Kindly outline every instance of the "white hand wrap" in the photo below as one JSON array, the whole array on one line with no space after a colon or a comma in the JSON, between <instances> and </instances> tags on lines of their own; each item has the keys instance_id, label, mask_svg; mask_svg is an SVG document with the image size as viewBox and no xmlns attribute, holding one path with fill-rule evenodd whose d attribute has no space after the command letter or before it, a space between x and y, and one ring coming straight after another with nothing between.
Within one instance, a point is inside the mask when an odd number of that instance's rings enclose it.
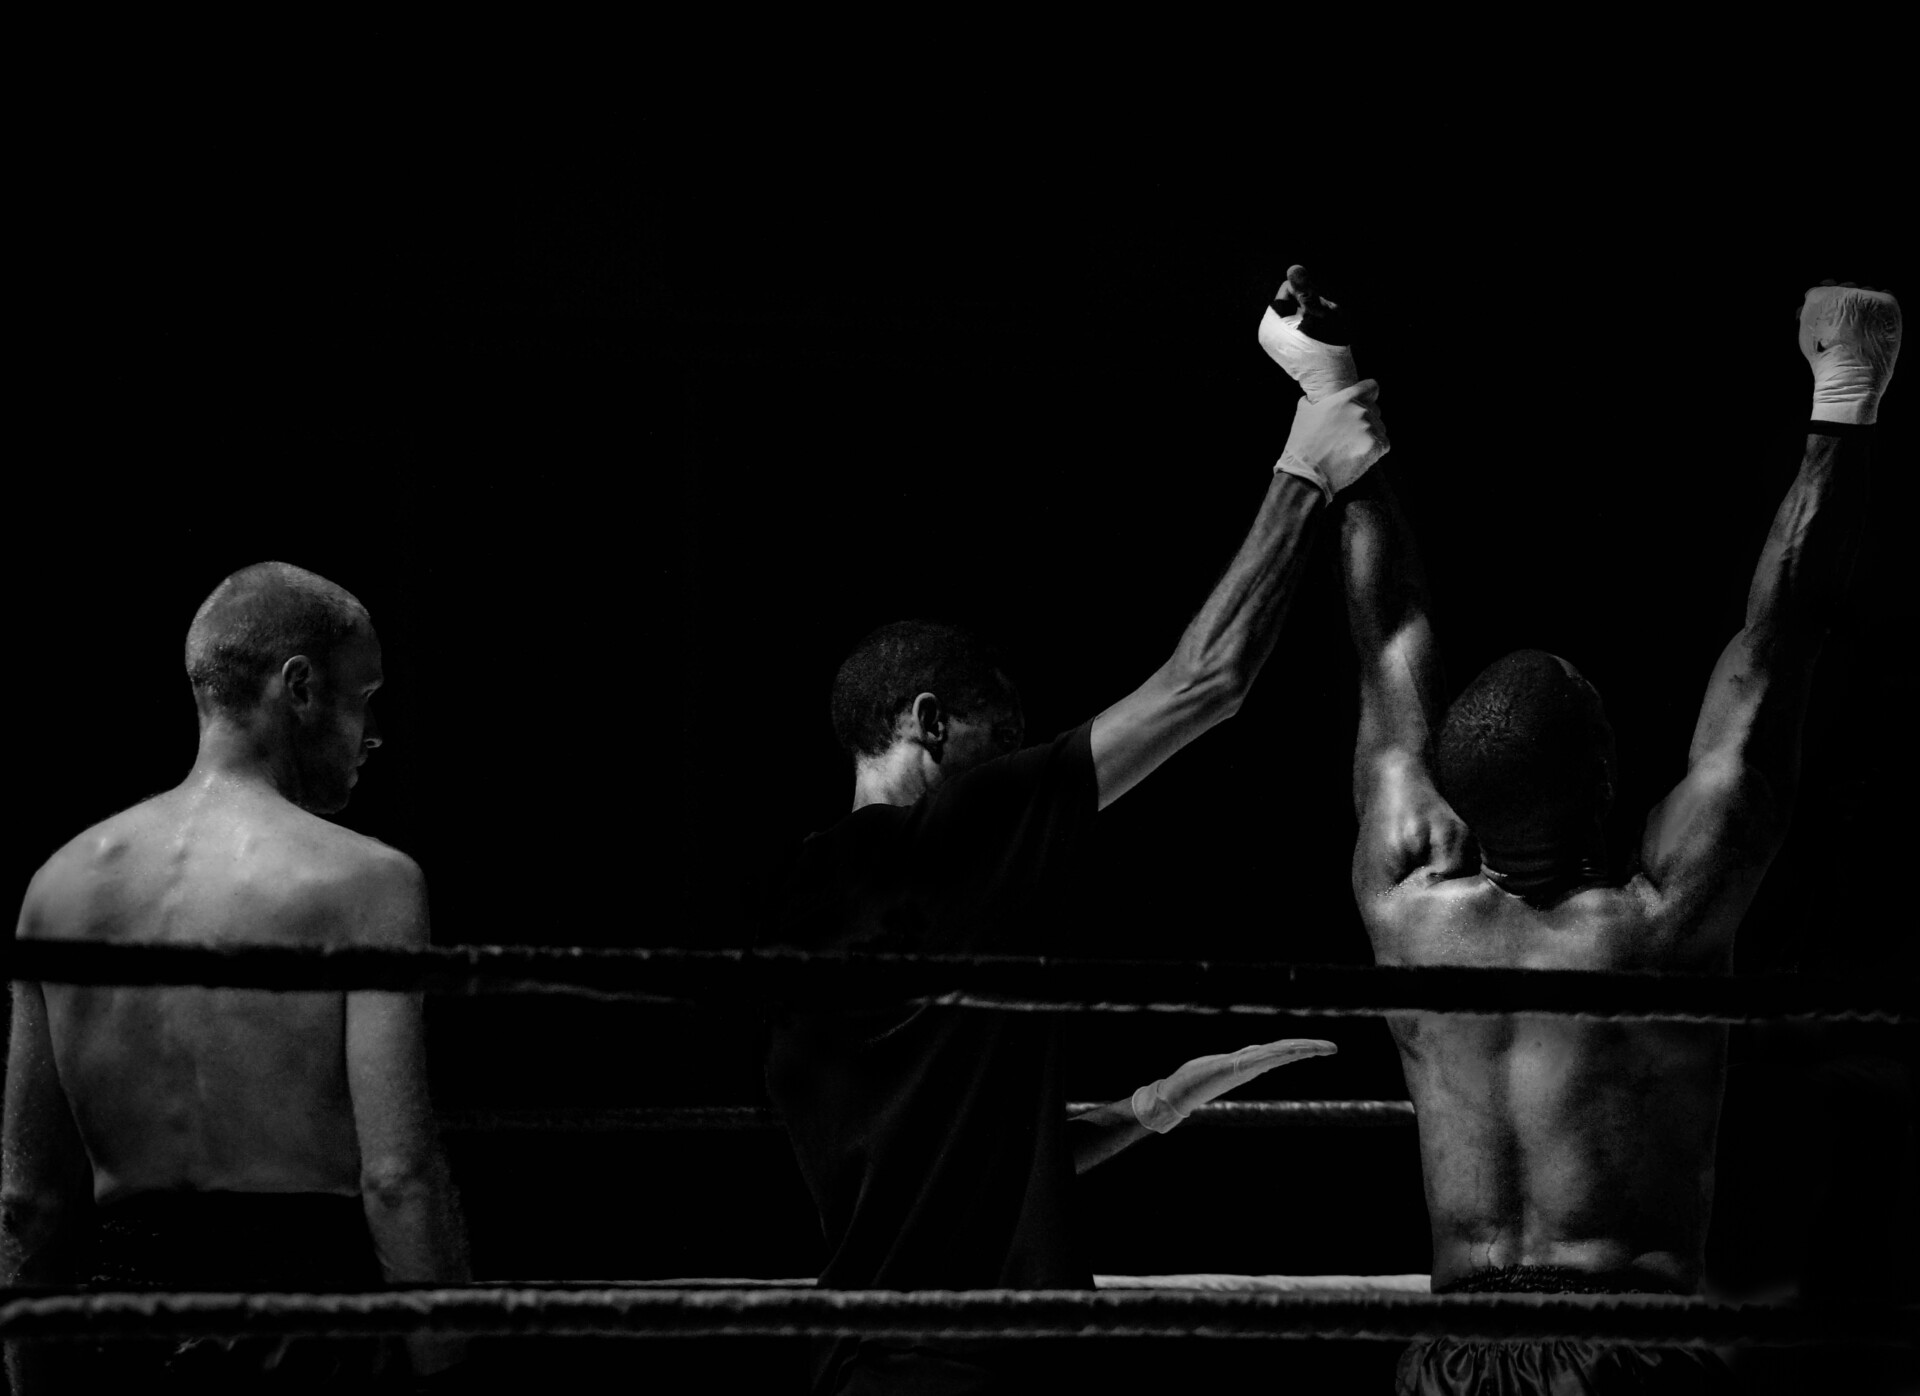
<instances>
[{"instance_id":1,"label":"white hand wrap","mask_svg":"<svg viewBox=\"0 0 1920 1396\"><path fill-rule=\"evenodd\" d=\"M1270 305L1264 314L1259 331L1259 339L1263 348L1276 363L1300 384L1309 402L1317 402L1357 382L1359 377L1350 347L1327 344L1305 335L1300 328L1303 317L1301 313L1283 316Z\"/></svg>"},{"instance_id":2,"label":"white hand wrap","mask_svg":"<svg viewBox=\"0 0 1920 1396\"><path fill-rule=\"evenodd\" d=\"M1330 503L1339 490L1353 484L1391 448L1377 406L1379 384L1368 378L1336 392L1317 403L1304 398L1298 403L1287 444L1274 470L1304 477L1319 485Z\"/></svg>"},{"instance_id":3,"label":"white hand wrap","mask_svg":"<svg viewBox=\"0 0 1920 1396\"><path fill-rule=\"evenodd\" d=\"M1808 290L1800 314L1799 343L1813 370L1815 382L1811 414L1812 420L1865 425L1876 422L1879 400L1891 378L1900 346L1902 327L1900 307L1891 294L1852 287L1824 286Z\"/></svg>"},{"instance_id":4,"label":"white hand wrap","mask_svg":"<svg viewBox=\"0 0 1920 1396\"><path fill-rule=\"evenodd\" d=\"M1288 1039L1245 1047L1234 1053L1208 1056L1188 1061L1169 1077L1140 1088L1131 1097L1132 1112L1142 1126L1156 1133L1167 1133L1187 1117L1193 1109L1278 1066L1308 1057L1334 1054L1338 1048L1330 1041L1310 1039Z\"/></svg>"}]
</instances>

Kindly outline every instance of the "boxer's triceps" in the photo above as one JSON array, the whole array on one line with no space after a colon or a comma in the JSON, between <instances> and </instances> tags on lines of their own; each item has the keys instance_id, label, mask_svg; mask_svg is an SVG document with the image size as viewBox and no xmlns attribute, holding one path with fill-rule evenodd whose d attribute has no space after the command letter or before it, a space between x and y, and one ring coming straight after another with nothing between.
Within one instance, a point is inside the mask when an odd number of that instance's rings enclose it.
<instances>
[{"instance_id":1,"label":"boxer's triceps","mask_svg":"<svg viewBox=\"0 0 1920 1396\"><path fill-rule=\"evenodd\" d=\"M1396 882L1437 854L1450 857L1464 836L1464 827L1440 799L1426 768L1428 740L1443 708L1441 667L1428 611L1427 588L1419 553L1390 476L1378 469L1342 498L1340 518L1342 561L1351 636L1359 665L1360 715L1353 770L1353 796L1361 827L1361 847L1356 853L1356 876L1364 863L1370 875Z\"/></svg>"},{"instance_id":2,"label":"boxer's triceps","mask_svg":"<svg viewBox=\"0 0 1920 1396\"><path fill-rule=\"evenodd\" d=\"M1229 566L1183 634L1172 656L1138 689L1097 716L1090 736L1103 809L1188 743L1237 711L1276 644L1279 629L1310 555L1311 530L1323 506L1323 495L1310 481L1282 473L1272 479L1252 527Z\"/></svg>"}]
</instances>

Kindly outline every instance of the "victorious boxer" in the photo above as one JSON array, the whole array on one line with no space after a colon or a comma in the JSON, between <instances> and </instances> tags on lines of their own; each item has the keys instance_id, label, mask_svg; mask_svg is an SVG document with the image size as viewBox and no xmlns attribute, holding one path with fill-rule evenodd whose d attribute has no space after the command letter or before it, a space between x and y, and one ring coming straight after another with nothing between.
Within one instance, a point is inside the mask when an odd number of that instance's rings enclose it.
<instances>
[{"instance_id":1,"label":"victorious boxer","mask_svg":"<svg viewBox=\"0 0 1920 1396\"><path fill-rule=\"evenodd\" d=\"M1873 424L1899 348L1900 312L1893 296L1829 283L1805 294L1799 340L1814 372L1813 404L1799 472L1776 516L1751 584L1744 628L1727 644L1707 688L1682 782L1649 816L1633 875L1617 886L1604 875L1602 824L1614 794L1615 742L1597 692L1565 658L1525 649L1493 662L1446 708L1418 556L1389 478L1378 471L1341 500L1342 559L1362 697L1353 786L1360 827L1351 880L1379 963L1729 973L1735 932L1786 832L1799 773L1800 734L1822 636L1852 568L1864 521ZM1700 1292L1727 1047L1724 1027L1523 1015L1496 1017L1409 1013L1390 1020L1417 1112L1432 1236L1434 1292ZM1709 1352L1583 1343L1483 1344L1441 1340L1410 1347L1399 1368L1401 1392L1722 1391L1731 1376Z\"/></svg>"}]
</instances>

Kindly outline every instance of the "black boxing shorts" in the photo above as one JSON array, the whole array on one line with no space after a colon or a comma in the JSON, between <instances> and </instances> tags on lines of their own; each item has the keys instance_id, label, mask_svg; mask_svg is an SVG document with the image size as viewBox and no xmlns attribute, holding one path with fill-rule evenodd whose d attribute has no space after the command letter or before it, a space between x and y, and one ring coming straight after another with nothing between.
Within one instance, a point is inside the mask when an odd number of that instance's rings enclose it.
<instances>
[{"instance_id":1,"label":"black boxing shorts","mask_svg":"<svg viewBox=\"0 0 1920 1396\"><path fill-rule=\"evenodd\" d=\"M1397 1396L1605 1396L1609 1393L1643 1393L1647 1396L1731 1396L1737 1389L1731 1372L1711 1350L1669 1347L1638 1347L1585 1340L1492 1342L1443 1338L1413 1344L1403 1354L1396 1373ZM1597 1275L1553 1266L1515 1266L1483 1270L1434 1293L1662 1293L1643 1275Z\"/></svg>"}]
</instances>

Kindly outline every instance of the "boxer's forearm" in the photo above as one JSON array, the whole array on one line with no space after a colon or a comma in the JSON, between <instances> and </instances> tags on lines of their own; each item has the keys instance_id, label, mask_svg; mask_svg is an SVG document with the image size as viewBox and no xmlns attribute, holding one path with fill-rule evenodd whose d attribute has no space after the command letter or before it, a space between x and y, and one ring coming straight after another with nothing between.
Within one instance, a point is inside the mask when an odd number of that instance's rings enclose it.
<instances>
[{"instance_id":1,"label":"boxer's forearm","mask_svg":"<svg viewBox=\"0 0 1920 1396\"><path fill-rule=\"evenodd\" d=\"M1412 531L1385 469L1377 469L1341 498L1341 546L1350 630L1358 661L1361 705L1357 760L1363 762L1387 750L1422 753L1441 705L1441 673L1429 615L1426 579Z\"/></svg>"},{"instance_id":2,"label":"boxer's forearm","mask_svg":"<svg viewBox=\"0 0 1920 1396\"><path fill-rule=\"evenodd\" d=\"M1237 700L1244 697L1274 649L1281 624L1310 557L1313 524L1322 509L1324 496L1311 482L1287 473L1275 474L1253 524L1231 563L1187 628L1167 666L1170 677L1193 689L1217 689Z\"/></svg>"},{"instance_id":3,"label":"boxer's forearm","mask_svg":"<svg viewBox=\"0 0 1920 1396\"><path fill-rule=\"evenodd\" d=\"M65 1207L31 1204L11 1192L0 1206L0 1284L9 1287L71 1284L82 1278L75 1263L79 1231ZM21 1396L77 1390L79 1375L73 1365L79 1344L55 1341L11 1340L6 1344L5 1363L11 1391Z\"/></svg>"},{"instance_id":4,"label":"boxer's forearm","mask_svg":"<svg viewBox=\"0 0 1920 1396\"><path fill-rule=\"evenodd\" d=\"M1113 1157L1150 1133L1138 1122L1129 1099L1109 1103L1074 1117L1069 1122L1069 1138L1073 1148L1074 1170L1077 1175Z\"/></svg>"},{"instance_id":5,"label":"boxer's forearm","mask_svg":"<svg viewBox=\"0 0 1920 1396\"><path fill-rule=\"evenodd\" d=\"M363 1206L384 1276L390 1283L431 1282L463 1284L472 1280L464 1227L459 1213L458 1200L443 1158L434 1156L416 1170L363 1185ZM463 1335L414 1334L406 1341L414 1371L425 1376L448 1368L466 1356L468 1342Z\"/></svg>"},{"instance_id":6,"label":"boxer's forearm","mask_svg":"<svg viewBox=\"0 0 1920 1396\"><path fill-rule=\"evenodd\" d=\"M464 1232L455 1192L443 1158L433 1157L414 1169L363 1180L363 1207L385 1277L392 1282L464 1282L471 1277Z\"/></svg>"},{"instance_id":7,"label":"boxer's forearm","mask_svg":"<svg viewBox=\"0 0 1920 1396\"><path fill-rule=\"evenodd\" d=\"M1870 435L1864 432L1854 436L1808 435L1800 470L1775 515L1749 591L1745 627L1763 642L1778 646L1788 660L1797 646L1818 645L1846 588L1858 554L1867 510Z\"/></svg>"},{"instance_id":8,"label":"boxer's forearm","mask_svg":"<svg viewBox=\"0 0 1920 1396\"><path fill-rule=\"evenodd\" d=\"M1867 515L1870 436L1862 433L1847 436L1809 435L1796 478L1777 510L1749 588L1744 626L1722 653L1690 748L1690 763L1738 745L1746 759L1772 766L1787 761L1777 774L1789 774L1818 653L1840 605L1859 553Z\"/></svg>"}]
</instances>

